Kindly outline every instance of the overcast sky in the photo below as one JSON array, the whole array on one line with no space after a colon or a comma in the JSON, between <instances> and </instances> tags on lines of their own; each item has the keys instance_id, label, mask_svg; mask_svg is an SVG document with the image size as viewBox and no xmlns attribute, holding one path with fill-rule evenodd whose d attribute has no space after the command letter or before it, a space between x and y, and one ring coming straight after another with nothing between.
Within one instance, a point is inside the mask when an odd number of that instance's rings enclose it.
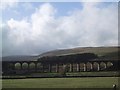
<instances>
[{"instance_id":1,"label":"overcast sky","mask_svg":"<svg viewBox=\"0 0 120 90\"><path fill-rule=\"evenodd\" d=\"M55 2L48 2L50 3L44 2L10 2L8 3L3 3L1 8L0 9L2 12L2 22L0 22L1 26L0 27L0 33L2 33L2 48L2 52L3 56L14 55L35 55L48 51L58 49L70 48L75 47L83 47L110 46L117 46L118 42L118 3L116 2L111 2L113 3L107 2Z\"/></svg>"}]
</instances>

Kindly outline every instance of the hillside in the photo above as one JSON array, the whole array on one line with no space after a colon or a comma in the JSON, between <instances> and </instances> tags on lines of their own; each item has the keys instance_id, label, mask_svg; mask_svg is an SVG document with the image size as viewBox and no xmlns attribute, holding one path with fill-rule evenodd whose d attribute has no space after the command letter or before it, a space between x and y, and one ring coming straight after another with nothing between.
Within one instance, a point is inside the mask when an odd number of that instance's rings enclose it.
<instances>
[{"instance_id":1,"label":"hillside","mask_svg":"<svg viewBox=\"0 0 120 90\"><path fill-rule=\"evenodd\" d=\"M65 55L76 54L89 53L93 53L98 55L99 56L104 56L102 57L108 56L109 57L116 56L114 57L118 56L118 52L120 52L119 48L120 48L120 47L83 47L84 48L81 47L79 48L66 49L60 50L56 50L44 53L39 56L41 57L45 56L43 57L48 56L58 56Z\"/></svg>"},{"instance_id":2,"label":"hillside","mask_svg":"<svg viewBox=\"0 0 120 90\"><path fill-rule=\"evenodd\" d=\"M67 49L57 50L46 52L37 56L29 56L31 55L27 56L10 56L2 57L2 60L5 61L29 61L36 60L40 57L45 57L48 56L46 57L51 56L62 56L74 54L90 53L93 53L99 56L99 57L110 58L118 58L119 55L120 57L120 50L119 49L120 47L82 47L84 48L81 47L77 48Z\"/></svg>"}]
</instances>

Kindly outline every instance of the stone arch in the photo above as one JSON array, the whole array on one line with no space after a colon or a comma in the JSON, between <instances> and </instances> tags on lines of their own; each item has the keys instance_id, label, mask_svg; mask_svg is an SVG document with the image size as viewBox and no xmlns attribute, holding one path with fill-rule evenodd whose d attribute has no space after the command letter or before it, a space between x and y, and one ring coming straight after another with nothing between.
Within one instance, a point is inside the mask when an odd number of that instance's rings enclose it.
<instances>
[{"instance_id":1,"label":"stone arch","mask_svg":"<svg viewBox=\"0 0 120 90\"><path fill-rule=\"evenodd\" d=\"M59 63L59 68L58 69L59 69L59 72L62 72L63 71L63 64L62 63ZM69 72L72 72L72 70L70 70L70 68L69 68ZM70 67L70 64L69 64L69 67ZM72 69L72 68L71 69Z\"/></svg>"},{"instance_id":2,"label":"stone arch","mask_svg":"<svg viewBox=\"0 0 120 90\"><path fill-rule=\"evenodd\" d=\"M14 68L14 64L13 63L9 63L8 68L9 70L13 70Z\"/></svg>"},{"instance_id":3,"label":"stone arch","mask_svg":"<svg viewBox=\"0 0 120 90\"><path fill-rule=\"evenodd\" d=\"M40 69L41 67L41 63L37 63L37 69Z\"/></svg>"},{"instance_id":4,"label":"stone arch","mask_svg":"<svg viewBox=\"0 0 120 90\"><path fill-rule=\"evenodd\" d=\"M35 69L35 63L33 62L32 61L29 65L29 69Z\"/></svg>"},{"instance_id":5,"label":"stone arch","mask_svg":"<svg viewBox=\"0 0 120 90\"><path fill-rule=\"evenodd\" d=\"M103 70L107 68L107 64L105 62L101 62L100 65L100 70Z\"/></svg>"},{"instance_id":6,"label":"stone arch","mask_svg":"<svg viewBox=\"0 0 120 90\"><path fill-rule=\"evenodd\" d=\"M68 62L66 65L66 72L69 72L70 68L70 64Z\"/></svg>"},{"instance_id":7,"label":"stone arch","mask_svg":"<svg viewBox=\"0 0 120 90\"><path fill-rule=\"evenodd\" d=\"M111 62L107 62L107 67L109 67L113 66L113 63Z\"/></svg>"},{"instance_id":8,"label":"stone arch","mask_svg":"<svg viewBox=\"0 0 120 90\"><path fill-rule=\"evenodd\" d=\"M23 70L28 69L28 63L24 62L23 64L22 62L22 69L25 69Z\"/></svg>"},{"instance_id":9,"label":"stone arch","mask_svg":"<svg viewBox=\"0 0 120 90\"><path fill-rule=\"evenodd\" d=\"M80 62L80 71L86 71L86 64L82 62L81 64Z\"/></svg>"},{"instance_id":10,"label":"stone arch","mask_svg":"<svg viewBox=\"0 0 120 90\"><path fill-rule=\"evenodd\" d=\"M55 64L51 64L51 72L56 72L56 64L54 63ZM61 67L62 67L62 66L61 65Z\"/></svg>"},{"instance_id":11,"label":"stone arch","mask_svg":"<svg viewBox=\"0 0 120 90\"><path fill-rule=\"evenodd\" d=\"M48 64L44 64L44 72L49 72L49 64L47 63ZM56 63L55 65L55 70L56 68Z\"/></svg>"},{"instance_id":12,"label":"stone arch","mask_svg":"<svg viewBox=\"0 0 120 90\"><path fill-rule=\"evenodd\" d=\"M36 64L37 71L39 72L43 72L43 66L40 62Z\"/></svg>"},{"instance_id":13,"label":"stone arch","mask_svg":"<svg viewBox=\"0 0 120 90\"><path fill-rule=\"evenodd\" d=\"M73 64L73 72L77 72L77 63L73 63L72 66Z\"/></svg>"},{"instance_id":14,"label":"stone arch","mask_svg":"<svg viewBox=\"0 0 120 90\"><path fill-rule=\"evenodd\" d=\"M95 71L99 71L100 69L99 63L98 62L94 62L93 65L93 70Z\"/></svg>"},{"instance_id":15,"label":"stone arch","mask_svg":"<svg viewBox=\"0 0 120 90\"><path fill-rule=\"evenodd\" d=\"M72 66L70 67L71 64L69 63L64 64L62 65L62 69L65 69L67 71L65 72L70 72L71 71L72 72L73 71L72 68L73 70ZM70 69L71 69L71 70L70 71Z\"/></svg>"},{"instance_id":16,"label":"stone arch","mask_svg":"<svg viewBox=\"0 0 120 90\"><path fill-rule=\"evenodd\" d=\"M21 63L17 62L16 64L15 62L15 70L20 70L22 67Z\"/></svg>"},{"instance_id":17,"label":"stone arch","mask_svg":"<svg viewBox=\"0 0 120 90\"><path fill-rule=\"evenodd\" d=\"M86 64L86 69L87 71L91 71L93 68L93 67L92 63L88 62Z\"/></svg>"}]
</instances>

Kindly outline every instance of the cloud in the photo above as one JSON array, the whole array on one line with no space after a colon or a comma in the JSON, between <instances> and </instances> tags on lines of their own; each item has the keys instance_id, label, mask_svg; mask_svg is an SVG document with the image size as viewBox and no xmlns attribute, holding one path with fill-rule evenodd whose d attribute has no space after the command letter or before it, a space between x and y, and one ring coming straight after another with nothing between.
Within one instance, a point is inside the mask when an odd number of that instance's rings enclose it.
<instances>
[{"instance_id":1,"label":"cloud","mask_svg":"<svg viewBox=\"0 0 120 90\"><path fill-rule=\"evenodd\" d=\"M21 19L23 20L16 20L12 18L11 18L3 28L3 55L7 55L32 54L39 54L44 52L50 50L61 48L67 48L79 46L85 47L90 46L104 46L117 45L118 43L118 30L117 26L118 24L117 19L118 21L117 14L117 5L115 4L111 4L108 6L103 8L99 8L97 7L98 3L83 3L83 9L79 9L72 11L69 15L65 16L61 16L57 17L55 13L59 13L59 11L49 3L44 3L44 4L37 8L36 9L36 10L31 16L29 20L26 18Z\"/></svg>"},{"instance_id":2,"label":"cloud","mask_svg":"<svg viewBox=\"0 0 120 90\"><path fill-rule=\"evenodd\" d=\"M7 8L13 7L17 5L18 0L2 0L0 6L0 10L5 10Z\"/></svg>"}]
</instances>

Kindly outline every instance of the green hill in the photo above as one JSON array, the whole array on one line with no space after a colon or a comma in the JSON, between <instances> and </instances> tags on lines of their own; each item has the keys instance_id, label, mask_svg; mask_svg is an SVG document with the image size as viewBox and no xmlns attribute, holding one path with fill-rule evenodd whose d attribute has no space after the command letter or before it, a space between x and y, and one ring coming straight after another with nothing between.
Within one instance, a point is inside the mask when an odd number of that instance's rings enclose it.
<instances>
[{"instance_id":1,"label":"green hill","mask_svg":"<svg viewBox=\"0 0 120 90\"><path fill-rule=\"evenodd\" d=\"M112 58L118 58L119 55L117 54L120 54L120 50L119 49L120 47L80 47L78 48L66 49L60 50L56 50L47 52L40 55L40 57L53 56L60 56L67 55L76 54L89 53L93 53L99 56L100 57L109 58L107 57Z\"/></svg>"}]
</instances>

